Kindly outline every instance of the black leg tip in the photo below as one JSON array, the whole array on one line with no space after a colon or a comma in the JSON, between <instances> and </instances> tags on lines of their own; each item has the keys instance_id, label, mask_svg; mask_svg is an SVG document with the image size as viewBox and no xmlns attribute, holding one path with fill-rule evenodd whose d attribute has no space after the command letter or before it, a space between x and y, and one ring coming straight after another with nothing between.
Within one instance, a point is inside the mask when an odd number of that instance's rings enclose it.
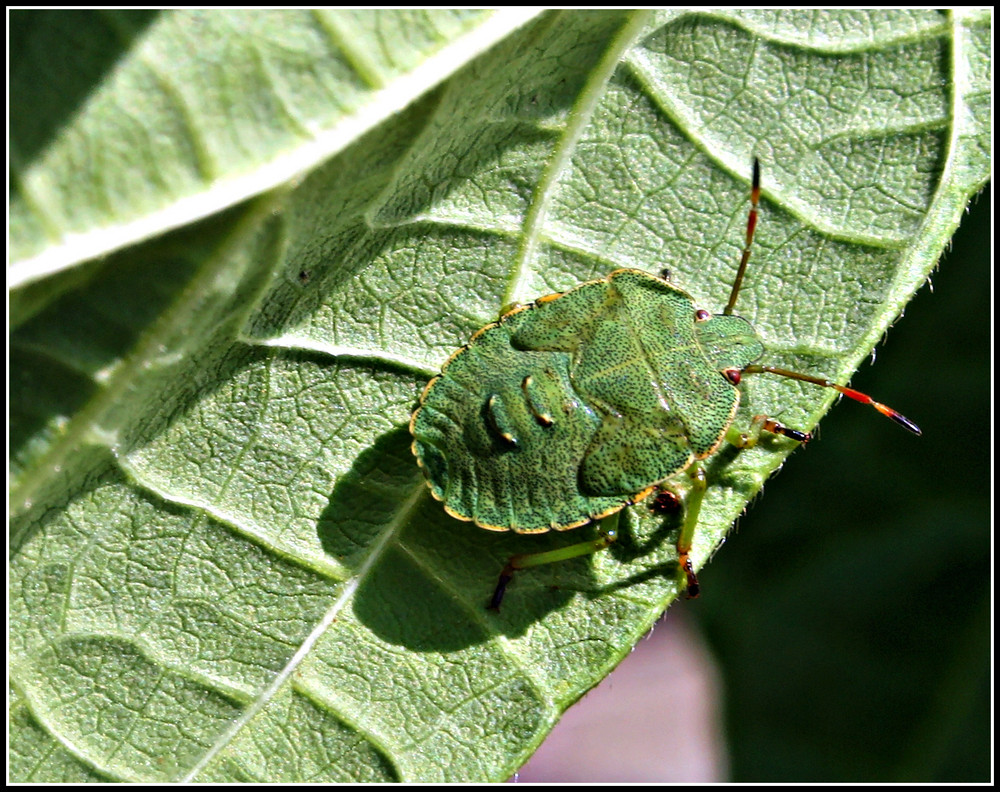
<instances>
[{"instance_id":1,"label":"black leg tip","mask_svg":"<svg viewBox=\"0 0 1000 792\"><path fill-rule=\"evenodd\" d=\"M507 567L501 573L499 580L489 603L487 609L495 612L499 612L502 600L505 594L506 588L513 576L513 570Z\"/></svg>"},{"instance_id":2,"label":"black leg tip","mask_svg":"<svg viewBox=\"0 0 1000 792\"><path fill-rule=\"evenodd\" d=\"M695 599L699 597L700 593L700 585L692 565L690 558L684 558L683 568L686 578L687 585L685 594L687 599Z\"/></svg>"}]
</instances>

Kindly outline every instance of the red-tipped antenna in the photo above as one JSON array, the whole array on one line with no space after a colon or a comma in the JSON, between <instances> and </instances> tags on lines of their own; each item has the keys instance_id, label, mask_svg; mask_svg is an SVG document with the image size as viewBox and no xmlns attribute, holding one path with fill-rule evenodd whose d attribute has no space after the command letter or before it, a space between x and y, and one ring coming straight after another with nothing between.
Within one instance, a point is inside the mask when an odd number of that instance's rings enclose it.
<instances>
[{"instance_id":1,"label":"red-tipped antenna","mask_svg":"<svg viewBox=\"0 0 1000 792\"><path fill-rule=\"evenodd\" d=\"M758 158L754 156L751 195L751 207L748 218L745 243L736 277L734 281L728 302L723 312L724 316L732 314L740 290L751 251L752 242L758 219L758 206L760 194L760 164Z\"/></svg>"},{"instance_id":2,"label":"red-tipped antenna","mask_svg":"<svg viewBox=\"0 0 1000 792\"><path fill-rule=\"evenodd\" d=\"M861 392L835 383L823 378L815 377L768 365L751 365L742 370L744 374L767 373L807 382L834 389L846 396L861 403L870 405L884 415L911 432L919 436L923 433L918 426L900 413L884 404L876 401L866 394Z\"/></svg>"}]
</instances>

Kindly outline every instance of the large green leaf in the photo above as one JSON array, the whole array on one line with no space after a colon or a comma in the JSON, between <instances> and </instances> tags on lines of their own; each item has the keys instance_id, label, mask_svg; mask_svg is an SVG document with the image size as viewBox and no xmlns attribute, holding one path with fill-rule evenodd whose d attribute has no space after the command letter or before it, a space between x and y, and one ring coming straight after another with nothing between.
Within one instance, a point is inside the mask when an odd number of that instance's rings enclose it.
<instances>
[{"instance_id":1,"label":"large green leaf","mask_svg":"<svg viewBox=\"0 0 1000 792\"><path fill-rule=\"evenodd\" d=\"M664 268L706 308L721 309L740 253L752 156L764 163L763 215L740 308L769 346L768 362L845 381L924 281L989 167L989 15L910 12L795 14L475 13L13 13L12 22L11 315L11 773L21 780L463 780L503 778L523 762L565 709L619 662L678 592L670 530L641 509L626 513L626 538L608 554L532 570L515 580L499 615L483 608L506 556L577 540L584 534L509 538L450 520L429 496L408 448L406 422L421 387L453 350L508 302L562 289L620 266ZM700 567L793 444L776 442L716 455L695 554ZM740 422L761 411L808 430L832 403L832 392L760 376L747 380ZM80 61L53 69L53 52Z\"/></svg>"}]
</instances>

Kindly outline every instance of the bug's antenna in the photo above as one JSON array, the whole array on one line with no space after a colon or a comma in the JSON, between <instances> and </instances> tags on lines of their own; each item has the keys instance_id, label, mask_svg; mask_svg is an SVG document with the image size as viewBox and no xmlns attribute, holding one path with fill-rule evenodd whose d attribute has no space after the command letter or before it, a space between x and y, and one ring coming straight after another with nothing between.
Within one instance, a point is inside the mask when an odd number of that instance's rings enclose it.
<instances>
[{"instance_id":1,"label":"bug's antenna","mask_svg":"<svg viewBox=\"0 0 1000 792\"><path fill-rule=\"evenodd\" d=\"M723 312L725 316L733 313L734 306L741 287L751 250L751 246L758 218L758 206L760 194L760 164L758 158L754 156L751 195L751 207L748 218L746 234L746 239L737 273L728 302Z\"/></svg>"},{"instance_id":2,"label":"bug's antenna","mask_svg":"<svg viewBox=\"0 0 1000 792\"><path fill-rule=\"evenodd\" d=\"M915 423L892 408L873 399L868 395L854 389L839 385L827 379L807 375L768 365L751 365L742 370L742 374L770 373L831 388L854 400L871 406L884 415L909 431L919 436L923 433Z\"/></svg>"}]
</instances>

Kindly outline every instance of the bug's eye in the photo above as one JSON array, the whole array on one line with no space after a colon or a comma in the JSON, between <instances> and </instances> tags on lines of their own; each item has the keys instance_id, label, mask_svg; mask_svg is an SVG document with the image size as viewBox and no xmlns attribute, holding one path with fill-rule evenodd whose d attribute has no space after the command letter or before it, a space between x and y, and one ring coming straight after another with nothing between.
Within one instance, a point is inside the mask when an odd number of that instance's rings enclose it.
<instances>
[{"instance_id":1,"label":"bug's eye","mask_svg":"<svg viewBox=\"0 0 1000 792\"><path fill-rule=\"evenodd\" d=\"M741 380L741 370L737 368L729 368L722 371L723 376L733 385L738 385Z\"/></svg>"},{"instance_id":2,"label":"bug's eye","mask_svg":"<svg viewBox=\"0 0 1000 792\"><path fill-rule=\"evenodd\" d=\"M702 322L706 321L711 318L711 314L709 311L702 309L698 309L695 313L695 318L694 316L696 322Z\"/></svg>"}]
</instances>

